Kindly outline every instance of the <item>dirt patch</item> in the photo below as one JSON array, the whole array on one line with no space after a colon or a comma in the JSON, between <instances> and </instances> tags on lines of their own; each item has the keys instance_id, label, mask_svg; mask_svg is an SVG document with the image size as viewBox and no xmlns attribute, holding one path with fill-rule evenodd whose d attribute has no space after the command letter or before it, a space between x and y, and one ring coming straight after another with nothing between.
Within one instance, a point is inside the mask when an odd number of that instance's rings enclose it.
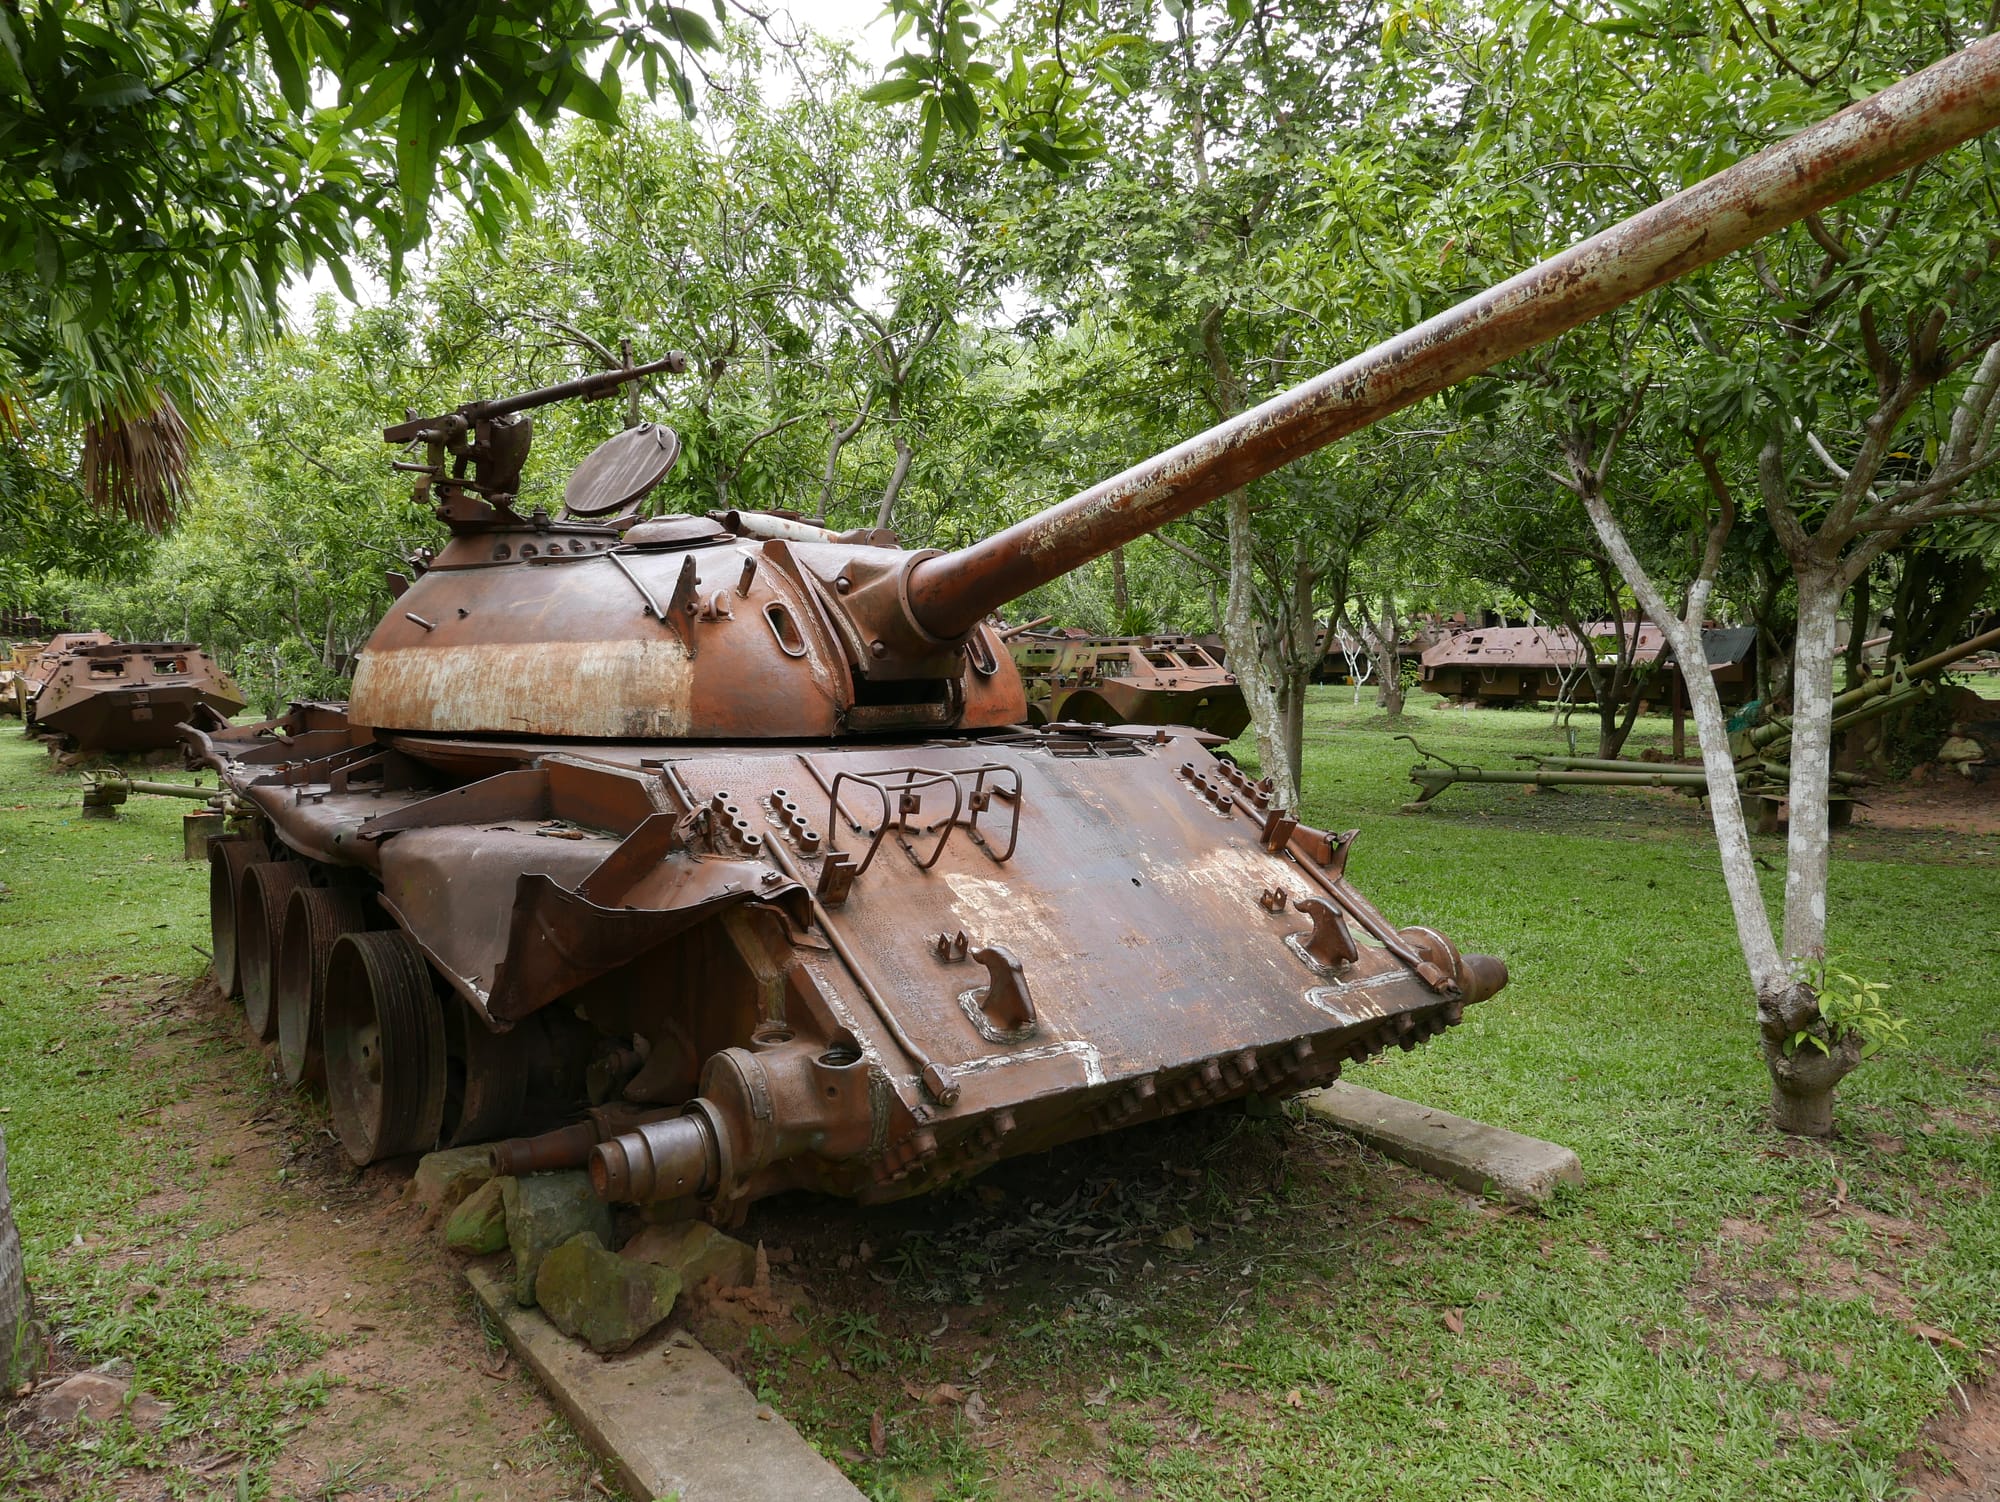
<instances>
[{"instance_id":1,"label":"dirt patch","mask_svg":"<svg viewBox=\"0 0 2000 1502\"><path fill-rule=\"evenodd\" d=\"M1965 838L2000 838L2000 778L1977 783L1955 773L1934 773L1925 780L1867 789L1853 819L1857 827L1887 830L1948 831ZM2000 846L1984 847L1977 853L2000 854Z\"/></svg>"},{"instance_id":2,"label":"dirt patch","mask_svg":"<svg viewBox=\"0 0 2000 1502\"><path fill-rule=\"evenodd\" d=\"M1928 1426L1922 1448L1905 1472L1915 1502L1987 1502L2000 1495L2000 1395L1989 1382L1954 1390L1954 1409Z\"/></svg>"},{"instance_id":3,"label":"dirt patch","mask_svg":"<svg viewBox=\"0 0 2000 1502\"><path fill-rule=\"evenodd\" d=\"M204 1249L242 1275L227 1285L227 1296L257 1313L257 1328L241 1342L246 1351L282 1322L293 1319L331 1344L296 1375L324 1380L325 1400L316 1412L304 1413L269 1472L270 1496L447 1497L513 1502L602 1496L593 1462L526 1372L484 1335L456 1260L399 1200L406 1173L381 1166L357 1173L339 1152L319 1105L279 1089L268 1061L254 1053L237 1008L207 982L172 997L106 998L107 1005L173 1012L177 1037L156 1048L186 1073L187 1098L150 1115L146 1129L165 1135L209 1170L193 1190L164 1188L141 1203L143 1231L122 1255L136 1260L165 1256L193 1224L217 1228ZM230 1483L236 1458L208 1456L193 1442L173 1447L166 1476L150 1471L126 1495L179 1495L166 1480L197 1495Z\"/></svg>"}]
</instances>

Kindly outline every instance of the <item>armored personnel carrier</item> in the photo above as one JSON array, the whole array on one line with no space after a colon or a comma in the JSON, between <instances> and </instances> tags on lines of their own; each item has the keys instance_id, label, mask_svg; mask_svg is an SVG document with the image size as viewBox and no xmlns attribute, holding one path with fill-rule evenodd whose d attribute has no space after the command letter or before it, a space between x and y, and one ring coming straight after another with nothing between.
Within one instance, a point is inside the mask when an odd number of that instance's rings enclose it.
<instances>
[{"instance_id":1,"label":"armored personnel carrier","mask_svg":"<svg viewBox=\"0 0 2000 1502\"><path fill-rule=\"evenodd\" d=\"M1281 1095L1332 1079L1348 1063L1441 1033L1506 982L1505 965L1384 915L1361 893L1355 836L1314 829L1186 730L1028 726L1024 686L988 614L1044 583L1290 461L1992 125L2000 110L2000 41L1984 42L1278 397L968 548L910 550L769 513L637 516L679 449L667 428L630 426L570 475L558 514L516 507L533 408L681 366L679 357L389 427L451 538L401 590L363 652L346 704L304 704L266 724L184 734L252 814L243 835L211 847L216 971L296 1080L323 1073L336 1132L355 1162L556 1127L494 1149L510 1169L586 1162L600 1194L618 1201L688 1201L726 1222L756 1197L797 1185L878 1201L961 1179L1000 1157L1250 1093Z\"/></svg>"},{"instance_id":2,"label":"armored personnel carrier","mask_svg":"<svg viewBox=\"0 0 2000 1502\"><path fill-rule=\"evenodd\" d=\"M234 681L197 645L184 642L147 643L117 642L106 638L56 653L54 645L43 660L51 665L31 701L28 717L35 731L58 738L62 750L129 752L167 748L178 744L180 725L195 720L218 726L242 710L247 702Z\"/></svg>"},{"instance_id":3,"label":"armored personnel carrier","mask_svg":"<svg viewBox=\"0 0 2000 1502\"><path fill-rule=\"evenodd\" d=\"M1237 680L1192 637L1177 635L1122 637L1073 637L1022 632L1008 635L1007 645L1025 685L1029 724L1040 725L1062 721L1117 725L1187 725L1229 742L1250 724L1250 713Z\"/></svg>"}]
</instances>

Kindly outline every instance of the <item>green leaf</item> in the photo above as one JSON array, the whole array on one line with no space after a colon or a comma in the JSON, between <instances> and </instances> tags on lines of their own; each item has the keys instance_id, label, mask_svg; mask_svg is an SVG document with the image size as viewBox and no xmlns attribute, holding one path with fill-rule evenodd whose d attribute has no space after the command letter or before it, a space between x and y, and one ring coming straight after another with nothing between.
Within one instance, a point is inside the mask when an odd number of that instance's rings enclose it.
<instances>
[{"instance_id":1,"label":"green leaf","mask_svg":"<svg viewBox=\"0 0 2000 1502\"><path fill-rule=\"evenodd\" d=\"M147 80L131 73L113 73L95 80L78 91L75 97L76 106L84 109L115 110L150 98L153 92Z\"/></svg>"},{"instance_id":2,"label":"green leaf","mask_svg":"<svg viewBox=\"0 0 2000 1502\"><path fill-rule=\"evenodd\" d=\"M669 6L664 8L669 19L667 30L688 47L699 50L712 50L720 47L720 40L716 32L706 19L692 11L680 6ZM718 4L717 13L719 18L723 9Z\"/></svg>"},{"instance_id":3,"label":"green leaf","mask_svg":"<svg viewBox=\"0 0 2000 1502\"><path fill-rule=\"evenodd\" d=\"M283 18L273 0L255 0L252 10L263 40L266 54L278 79L282 96L290 107L301 114L310 108L311 100L305 65L295 50Z\"/></svg>"},{"instance_id":4,"label":"green leaf","mask_svg":"<svg viewBox=\"0 0 2000 1502\"><path fill-rule=\"evenodd\" d=\"M567 76L568 90L563 102L565 107L578 114L606 125L616 125L619 119L617 105L589 76L579 70Z\"/></svg>"},{"instance_id":5,"label":"green leaf","mask_svg":"<svg viewBox=\"0 0 2000 1502\"><path fill-rule=\"evenodd\" d=\"M24 97L29 92L20 40L15 30L15 23L4 8L0 8L0 92Z\"/></svg>"},{"instance_id":6,"label":"green leaf","mask_svg":"<svg viewBox=\"0 0 2000 1502\"><path fill-rule=\"evenodd\" d=\"M930 91L925 79L905 77L886 79L863 91L859 97L866 102L881 104L895 103L916 98Z\"/></svg>"},{"instance_id":7,"label":"green leaf","mask_svg":"<svg viewBox=\"0 0 2000 1502\"><path fill-rule=\"evenodd\" d=\"M922 110L922 123L919 162L920 167L928 167L934 156L941 134L943 123L943 115L941 103L935 94L925 100Z\"/></svg>"}]
</instances>

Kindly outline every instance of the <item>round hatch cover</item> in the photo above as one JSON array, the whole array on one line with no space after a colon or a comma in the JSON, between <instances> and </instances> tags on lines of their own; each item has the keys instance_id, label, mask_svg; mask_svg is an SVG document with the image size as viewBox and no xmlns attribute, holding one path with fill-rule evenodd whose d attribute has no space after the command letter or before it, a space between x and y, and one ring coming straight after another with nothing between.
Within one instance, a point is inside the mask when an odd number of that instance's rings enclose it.
<instances>
[{"instance_id":1,"label":"round hatch cover","mask_svg":"<svg viewBox=\"0 0 2000 1502\"><path fill-rule=\"evenodd\" d=\"M618 511L642 498L665 477L678 457L681 445L677 433L663 425L645 423L625 430L602 443L576 468L565 486L564 503L568 512L582 516L597 516Z\"/></svg>"}]
</instances>

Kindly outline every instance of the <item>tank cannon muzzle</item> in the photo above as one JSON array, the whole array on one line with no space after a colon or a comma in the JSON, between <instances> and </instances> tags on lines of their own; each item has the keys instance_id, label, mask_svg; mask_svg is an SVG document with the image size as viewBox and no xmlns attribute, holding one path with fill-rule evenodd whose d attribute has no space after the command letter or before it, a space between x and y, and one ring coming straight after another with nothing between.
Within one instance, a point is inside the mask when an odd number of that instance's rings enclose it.
<instances>
[{"instance_id":1,"label":"tank cannon muzzle","mask_svg":"<svg viewBox=\"0 0 2000 1502\"><path fill-rule=\"evenodd\" d=\"M699 1099L681 1116L642 1124L634 1130L598 1144L590 1153L588 1169L594 1192L603 1200L626 1203L646 1203L712 1194L722 1177L721 1143L716 1122Z\"/></svg>"},{"instance_id":2,"label":"tank cannon muzzle","mask_svg":"<svg viewBox=\"0 0 2000 1502\"><path fill-rule=\"evenodd\" d=\"M1258 478L1850 195L2000 124L2000 35L1980 41L1304 383L976 544L916 561L908 573L907 604L916 624L936 638L958 638L1001 605Z\"/></svg>"},{"instance_id":3,"label":"tank cannon muzzle","mask_svg":"<svg viewBox=\"0 0 2000 1502\"><path fill-rule=\"evenodd\" d=\"M1458 973L1460 992L1459 1001L1461 1005L1469 1005L1484 1001L1496 994L1507 984L1509 973L1505 961L1496 955L1469 953L1461 955Z\"/></svg>"}]
</instances>

